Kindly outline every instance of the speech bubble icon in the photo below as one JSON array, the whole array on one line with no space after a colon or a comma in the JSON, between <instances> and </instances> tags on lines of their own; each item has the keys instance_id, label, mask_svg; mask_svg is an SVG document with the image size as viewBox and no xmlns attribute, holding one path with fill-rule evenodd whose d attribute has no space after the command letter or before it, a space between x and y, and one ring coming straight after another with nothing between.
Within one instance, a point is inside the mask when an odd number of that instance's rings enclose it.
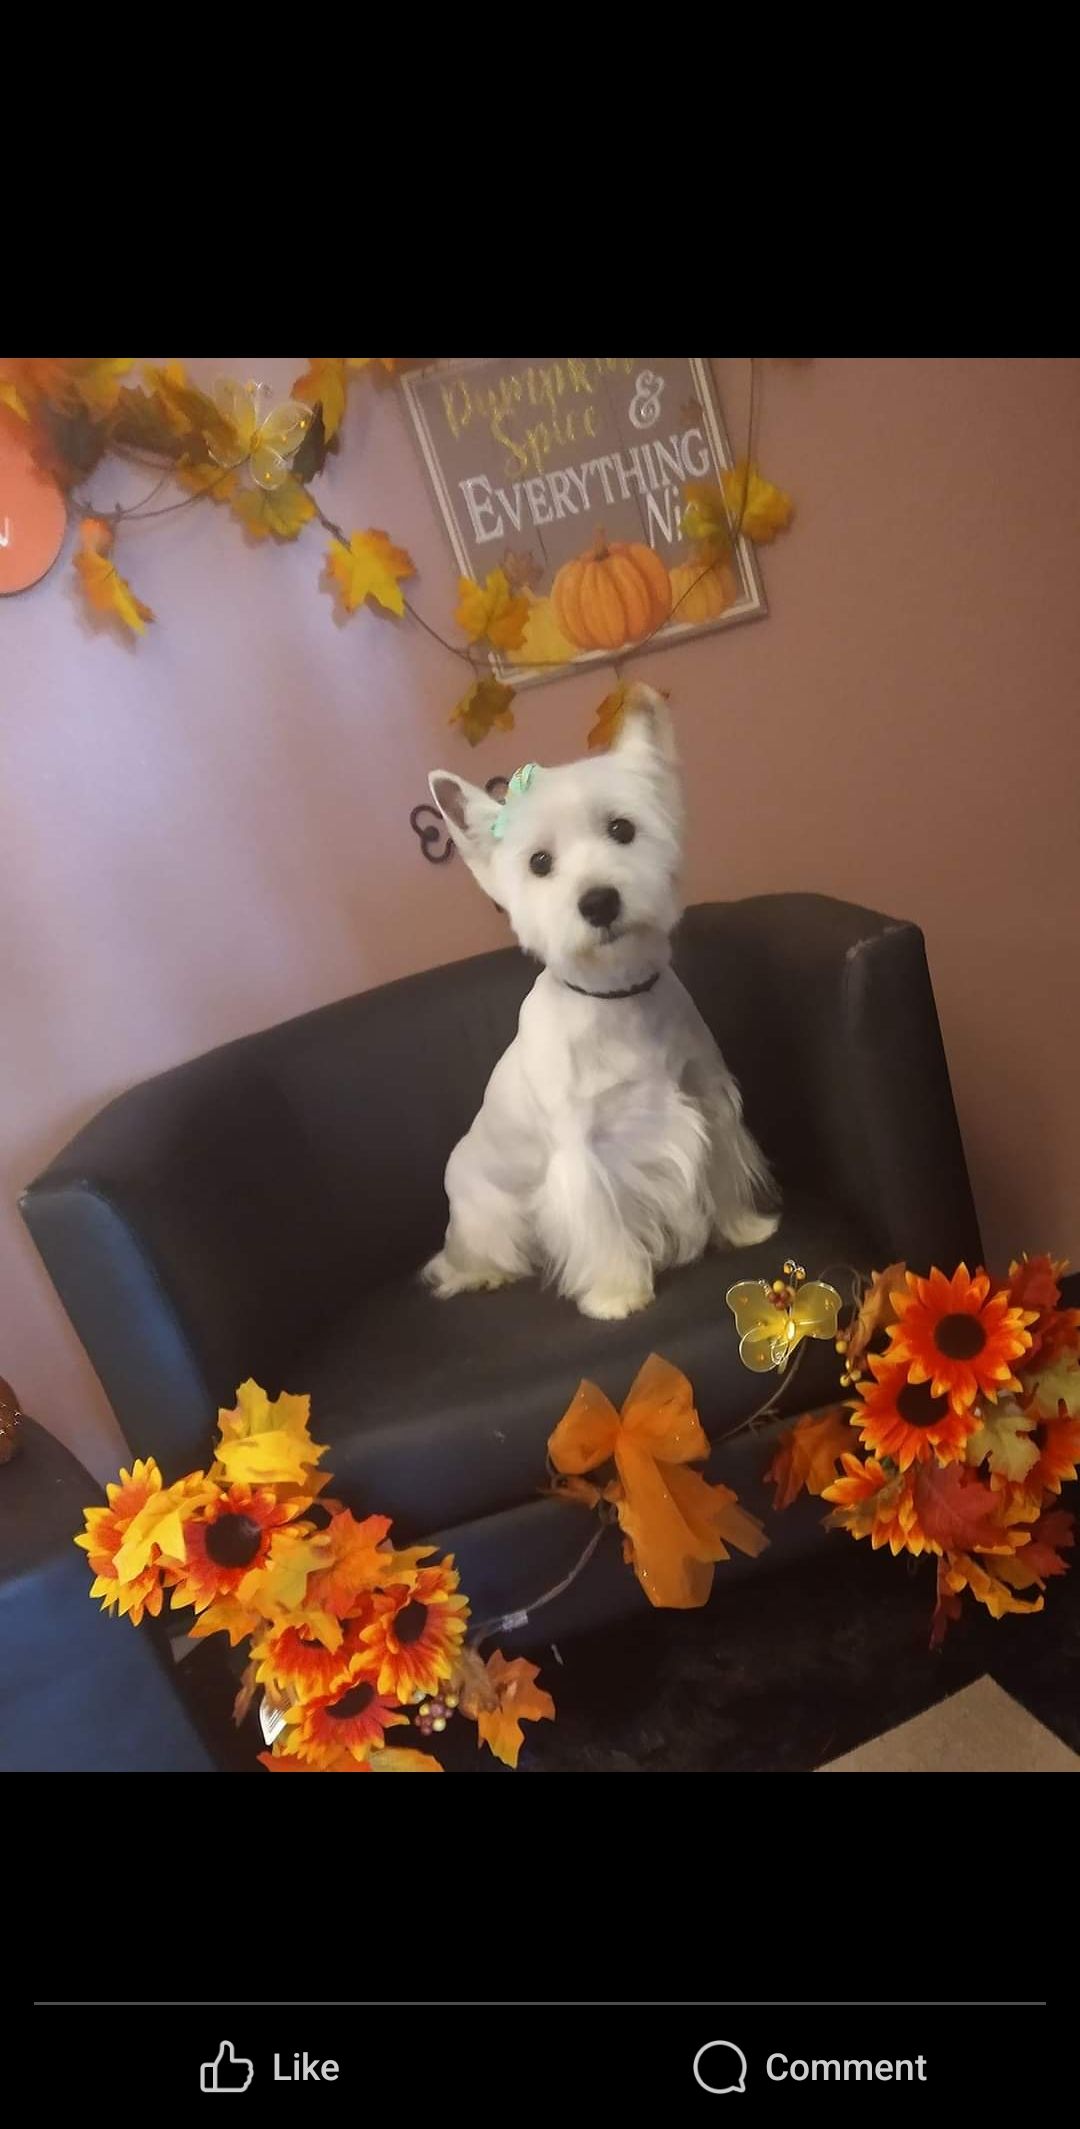
<instances>
[{"instance_id":1,"label":"speech bubble icon","mask_svg":"<svg viewBox=\"0 0 1080 2129\"><path fill-rule=\"evenodd\" d=\"M717 2095L736 2093L744 2094L746 2090L747 2060L741 2048L728 2040L714 2040L704 2044L695 2055L693 2066L693 2077L705 2091ZM705 2065L710 2077L703 2074L702 2065L706 2058ZM714 2078L726 2078L726 2082L709 2082Z\"/></svg>"}]
</instances>

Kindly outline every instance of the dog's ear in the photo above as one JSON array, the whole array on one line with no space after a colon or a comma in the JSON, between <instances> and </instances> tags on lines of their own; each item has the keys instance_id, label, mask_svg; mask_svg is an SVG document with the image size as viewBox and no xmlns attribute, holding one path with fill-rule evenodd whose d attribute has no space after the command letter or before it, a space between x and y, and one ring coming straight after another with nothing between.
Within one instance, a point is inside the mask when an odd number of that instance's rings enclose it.
<instances>
[{"instance_id":1,"label":"dog's ear","mask_svg":"<svg viewBox=\"0 0 1080 2129\"><path fill-rule=\"evenodd\" d=\"M615 748L618 753L675 771L679 765L672 723L664 697L655 689L642 683L633 683L627 692Z\"/></svg>"},{"instance_id":2,"label":"dog's ear","mask_svg":"<svg viewBox=\"0 0 1080 2129\"><path fill-rule=\"evenodd\" d=\"M429 775L429 788L435 804L446 823L454 842L473 875L485 892L490 892L490 865L496 846L491 829L502 813L502 805L483 789L450 771L438 770Z\"/></svg>"}]
</instances>

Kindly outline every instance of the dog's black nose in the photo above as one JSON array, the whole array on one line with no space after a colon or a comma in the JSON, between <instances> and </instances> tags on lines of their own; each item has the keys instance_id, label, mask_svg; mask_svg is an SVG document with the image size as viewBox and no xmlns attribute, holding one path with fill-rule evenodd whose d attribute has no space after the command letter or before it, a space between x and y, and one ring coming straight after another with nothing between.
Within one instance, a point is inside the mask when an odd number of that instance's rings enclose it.
<instances>
[{"instance_id":1,"label":"dog's black nose","mask_svg":"<svg viewBox=\"0 0 1080 2129\"><path fill-rule=\"evenodd\" d=\"M617 919L621 910L621 898L618 890L609 886L598 886L588 889L579 899L578 908L583 917L596 928L609 928Z\"/></svg>"}]
</instances>

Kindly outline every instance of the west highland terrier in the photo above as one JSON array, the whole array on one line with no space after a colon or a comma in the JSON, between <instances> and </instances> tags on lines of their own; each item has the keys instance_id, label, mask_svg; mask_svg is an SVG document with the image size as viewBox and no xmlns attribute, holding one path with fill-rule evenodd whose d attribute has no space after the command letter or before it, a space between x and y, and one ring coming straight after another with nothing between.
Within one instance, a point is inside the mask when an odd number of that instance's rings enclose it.
<instances>
[{"instance_id":1,"label":"west highland terrier","mask_svg":"<svg viewBox=\"0 0 1080 2129\"><path fill-rule=\"evenodd\" d=\"M518 770L503 804L449 770L432 773L429 789L479 886L508 914L521 948L545 964L522 1007L517 1035L491 1074L480 1112L449 1158L445 1179L450 1211L444 1247L425 1268L425 1276L441 1298L542 1274L592 1318L620 1319L650 1303L657 1271L697 1260L711 1240L736 1247L760 1243L775 1231L777 1194L762 1153L743 1123L740 1093L705 1022L670 967L670 935L678 918L683 812L680 778L667 710L655 689L631 687L619 736L610 751L567 766Z\"/></svg>"}]
</instances>

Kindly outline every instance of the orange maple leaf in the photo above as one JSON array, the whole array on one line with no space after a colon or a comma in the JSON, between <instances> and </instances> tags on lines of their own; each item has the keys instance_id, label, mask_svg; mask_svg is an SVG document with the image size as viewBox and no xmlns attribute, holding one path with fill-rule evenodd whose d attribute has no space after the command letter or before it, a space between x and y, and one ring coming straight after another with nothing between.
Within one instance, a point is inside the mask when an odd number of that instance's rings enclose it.
<instances>
[{"instance_id":1,"label":"orange maple leaf","mask_svg":"<svg viewBox=\"0 0 1080 2129\"><path fill-rule=\"evenodd\" d=\"M513 730L515 720L510 705L514 698L514 689L491 677L475 681L455 706L449 720L450 724L458 726L469 744L475 747L496 727L501 730Z\"/></svg>"},{"instance_id":2,"label":"orange maple leaf","mask_svg":"<svg viewBox=\"0 0 1080 2129\"><path fill-rule=\"evenodd\" d=\"M88 604L97 613L117 620L133 633L143 633L147 622L155 620L154 612L138 598L110 559L114 536L112 528L102 520L88 517L80 525L80 547L73 559Z\"/></svg>"},{"instance_id":3,"label":"orange maple leaf","mask_svg":"<svg viewBox=\"0 0 1080 2129\"><path fill-rule=\"evenodd\" d=\"M777 1487L774 1508L784 1510L805 1490L820 1497L836 1478L837 1468L844 1453L852 1448L854 1439L850 1422L842 1407L831 1407L821 1413L805 1415L781 1437L764 1477Z\"/></svg>"},{"instance_id":4,"label":"orange maple leaf","mask_svg":"<svg viewBox=\"0 0 1080 2129\"><path fill-rule=\"evenodd\" d=\"M330 1553L329 1564L315 1573L308 1584L306 1604L326 1611L340 1619L346 1618L359 1595L376 1587L386 1580L392 1557L383 1545L391 1526L390 1518L374 1515L358 1522L347 1509L332 1517L324 1535Z\"/></svg>"},{"instance_id":5,"label":"orange maple leaf","mask_svg":"<svg viewBox=\"0 0 1080 2129\"><path fill-rule=\"evenodd\" d=\"M872 1272L870 1283L863 1295L855 1317L845 1333L847 1370L849 1374L858 1374L863 1357L875 1336L897 1320L892 1294L894 1288L903 1288L906 1274L906 1264L894 1261L881 1272Z\"/></svg>"},{"instance_id":6,"label":"orange maple leaf","mask_svg":"<svg viewBox=\"0 0 1080 2129\"><path fill-rule=\"evenodd\" d=\"M1026 1588L1036 1583L1043 1588L1047 1579L1067 1573L1069 1564L1060 1557L1061 1551L1074 1547L1073 1516L1067 1511L1056 1509L1040 1517L1031 1530L1030 1543L1017 1554L994 1558L994 1574L1014 1588Z\"/></svg>"},{"instance_id":7,"label":"orange maple leaf","mask_svg":"<svg viewBox=\"0 0 1080 2129\"><path fill-rule=\"evenodd\" d=\"M469 577L459 578L459 601L455 617L471 642L485 636L497 648L511 651L521 645L530 616L530 602L524 595L512 592L505 570L499 566L489 573L483 586Z\"/></svg>"},{"instance_id":8,"label":"orange maple leaf","mask_svg":"<svg viewBox=\"0 0 1080 2129\"><path fill-rule=\"evenodd\" d=\"M603 699L596 712L595 720L588 734L587 743L588 751L609 750L617 737L623 720L627 690L626 684L620 684Z\"/></svg>"},{"instance_id":9,"label":"orange maple leaf","mask_svg":"<svg viewBox=\"0 0 1080 2129\"><path fill-rule=\"evenodd\" d=\"M1000 1519L1000 1499L967 1467L957 1464L941 1467L935 1463L916 1467L913 1494L918 1523L927 1538L939 1544L945 1552L1001 1549L1015 1533L1004 1532Z\"/></svg>"},{"instance_id":10,"label":"orange maple leaf","mask_svg":"<svg viewBox=\"0 0 1080 2129\"><path fill-rule=\"evenodd\" d=\"M554 1719L555 1709L551 1695L535 1686L539 1668L520 1657L508 1661L500 1651L495 1651L486 1664L484 1685L476 1681L462 1696L462 1711L476 1720L479 1738L499 1761L512 1768L516 1768L523 1739L522 1722L528 1720Z\"/></svg>"}]
</instances>

